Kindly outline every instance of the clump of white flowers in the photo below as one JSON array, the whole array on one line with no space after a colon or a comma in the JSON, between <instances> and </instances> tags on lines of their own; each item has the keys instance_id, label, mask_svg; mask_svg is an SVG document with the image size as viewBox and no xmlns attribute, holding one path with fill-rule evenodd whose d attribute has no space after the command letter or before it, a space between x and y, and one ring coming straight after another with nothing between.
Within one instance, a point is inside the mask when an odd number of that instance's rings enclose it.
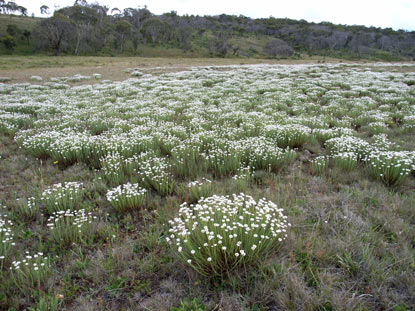
<instances>
[{"instance_id":1,"label":"clump of white flowers","mask_svg":"<svg viewBox=\"0 0 415 311\"><path fill-rule=\"evenodd\" d=\"M170 221L169 237L167 239L181 259L202 275L211 276L226 274L242 264L252 263L266 256L279 245L287 236L287 229L290 225L282 209L278 208L276 204L265 199L255 200L250 196L241 193L230 196L220 196L214 195L210 197L201 199L197 204L189 205L185 202L181 206L177 217Z\"/></svg>"},{"instance_id":2,"label":"clump of white flowers","mask_svg":"<svg viewBox=\"0 0 415 311\"><path fill-rule=\"evenodd\" d=\"M211 194L212 190L212 181L206 178L201 178L201 179L190 182L186 185L186 189L182 189L186 198L187 202L195 202L204 197L208 197Z\"/></svg>"},{"instance_id":3,"label":"clump of white flowers","mask_svg":"<svg viewBox=\"0 0 415 311\"><path fill-rule=\"evenodd\" d=\"M44 190L41 196L41 200L44 202L46 210L50 214L56 211L74 210L76 206L82 199L85 190L83 183L77 182L66 182L62 183L55 184L48 188Z\"/></svg>"},{"instance_id":4,"label":"clump of white flowers","mask_svg":"<svg viewBox=\"0 0 415 311\"><path fill-rule=\"evenodd\" d=\"M311 160L311 170L313 175L322 175L327 171L329 163L329 157L327 156L319 156Z\"/></svg>"},{"instance_id":5,"label":"clump of white flowers","mask_svg":"<svg viewBox=\"0 0 415 311\"><path fill-rule=\"evenodd\" d=\"M143 74L142 72L136 69L137 70L135 70L131 72L131 76L137 77L141 77Z\"/></svg>"},{"instance_id":6,"label":"clump of white flowers","mask_svg":"<svg viewBox=\"0 0 415 311\"><path fill-rule=\"evenodd\" d=\"M248 165L247 167L240 168L234 176L232 176L232 180L236 187L238 191L242 191L246 190L252 178L252 174L251 169Z\"/></svg>"},{"instance_id":7,"label":"clump of white flowers","mask_svg":"<svg viewBox=\"0 0 415 311\"><path fill-rule=\"evenodd\" d=\"M101 170L106 181L111 185L117 185L122 183L125 177L123 167L123 163L124 159L119 153L115 152L111 153L100 159Z\"/></svg>"},{"instance_id":8,"label":"clump of white flowers","mask_svg":"<svg viewBox=\"0 0 415 311\"><path fill-rule=\"evenodd\" d=\"M130 184L132 183L127 183L114 188L107 192L107 199L111 204L115 210L120 211L131 209L135 209L143 207L145 204L147 196L147 189L140 187L138 183Z\"/></svg>"},{"instance_id":9,"label":"clump of white flowers","mask_svg":"<svg viewBox=\"0 0 415 311\"><path fill-rule=\"evenodd\" d=\"M369 173L374 177L380 180L387 185L392 186L396 186L402 183L407 176L415 169L414 164L414 154L409 152L387 151L373 151L363 159L366 163Z\"/></svg>"},{"instance_id":10,"label":"clump of white flowers","mask_svg":"<svg viewBox=\"0 0 415 311\"><path fill-rule=\"evenodd\" d=\"M14 235L12 231L13 223L4 215L0 215L0 267L2 267L3 261L7 258L11 251L13 246L16 244L13 240Z\"/></svg>"},{"instance_id":11,"label":"clump of white flowers","mask_svg":"<svg viewBox=\"0 0 415 311\"><path fill-rule=\"evenodd\" d=\"M342 136L326 140L325 147L329 150L331 154L335 154L347 152L355 153L359 161L373 150L373 146L372 146L366 141L360 138L352 136Z\"/></svg>"},{"instance_id":12,"label":"clump of white flowers","mask_svg":"<svg viewBox=\"0 0 415 311\"><path fill-rule=\"evenodd\" d=\"M102 75L98 73L94 73L93 75L92 73L92 77L97 80L98 80L102 79Z\"/></svg>"},{"instance_id":13,"label":"clump of white flowers","mask_svg":"<svg viewBox=\"0 0 415 311\"><path fill-rule=\"evenodd\" d=\"M23 258L12 262L12 266L10 268L11 274L11 278L15 286L24 294L28 295L32 295L38 291L41 286L45 283L50 273L50 263L48 257L44 256L44 255L41 251L31 255L27 250Z\"/></svg>"},{"instance_id":14,"label":"clump of white flowers","mask_svg":"<svg viewBox=\"0 0 415 311\"><path fill-rule=\"evenodd\" d=\"M39 207L36 201L35 197L29 197L26 201L16 199L20 202L15 206L13 210L16 216L20 219L26 221L30 221L36 218L37 212L38 214Z\"/></svg>"},{"instance_id":15,"label":"clump of white flowers","mask_svg":"<svg viewBox=\"0 0 415 311\"><path fill-rule=\"evenodd\" d=\"M56 245L63 246L69 245L80 242L85 244L92 236L92 223L98 217L93 216L91 212L88 213L83 209L71 211L72 210L54 212L49 218L47 225L50 230L50 237Z\"/></svg>"},{"instance_id":16,"label":"clump of white flowers","mask_svg":"<svg viewBox=\"0 0 415 311\"><path fill-rule=\"evenodd\" d=\"M311 133L311 129L306 126L298 124L292 124L276 125L267 125L264 130L265 130L265 136L275 139L279 147L284 148L288 147L293 148L302 146L308 139Z\"/></svg>"},{"instance_id":17,"label":"clump of white flowers","mask_svg":"<svg viewBox=\"0 0 415 311\"><path fill-rule=\"evenodd\" d=\"M30 80L34 81L39 82L43 81L43 78L40 76L39 76L33 75L35 76L31 76L30 79Z\"/></svg>"},{"instance_id":18,"label":"clump of white flowers","mask_svg":"<svg viewBox=\"0 0 415 311\"><path fill-rule=\"evenodd\" d=\"M332 157L334 165L334 166L339 168L345 171L351 171L358 167L358 163L359 165L357 153L352 152L341 152L334 154Z\"/></svg>"},{"instance_id":19,"label":"clump of white flowers","mask_svg":"<svg viewBox=\"0 0 415 311\"><path fill-rule=\"evenodd\" d=\"M148 159L144 160L140 163L140 167L138 172L144 183L146 187L151 188L158 192L161 195L170 195L174 191L175 185L175 181L171 172L171 166L166 158L160 157L151 157Z\"/></svg>"}]
</instances>

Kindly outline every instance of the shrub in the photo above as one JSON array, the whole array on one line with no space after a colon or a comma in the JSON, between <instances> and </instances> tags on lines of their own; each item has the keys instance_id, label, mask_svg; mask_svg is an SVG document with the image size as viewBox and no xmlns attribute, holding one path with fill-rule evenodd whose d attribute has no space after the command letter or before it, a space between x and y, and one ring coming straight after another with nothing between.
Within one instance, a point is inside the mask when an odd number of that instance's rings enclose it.
<instances>
[{"instance_id":1,"label":"shrub","mask_svg":"<svg viewBox=\"0 0 415 311\"><path fill-rule=\"evenodd\" d=\"M168 242L172 244L175 251L182 260L202 275L209 276L218 276L223 275L244 264L253 263L267 256L285 239L287 227L290 225L280 209L272 202L262 199L257 202L251 197L242 193L229 196L213 196L202 199L195 205L189 205L185 202L181 205L178 216L169 222L171 226Z\"/></svg>"}]
</instances>

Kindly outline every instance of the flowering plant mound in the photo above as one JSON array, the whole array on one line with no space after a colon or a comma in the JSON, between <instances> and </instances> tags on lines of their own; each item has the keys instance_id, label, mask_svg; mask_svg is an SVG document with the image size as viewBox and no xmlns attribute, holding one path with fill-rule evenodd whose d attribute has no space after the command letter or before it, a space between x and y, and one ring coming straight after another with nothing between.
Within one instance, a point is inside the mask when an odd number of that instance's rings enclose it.
<instances>
[{"instance_id":1,"label":"flowering plant mound","mask_svg":"<svg viewBox=\"0 0 415 311\"><path fill-rule=\"evenodd\" d=\"M186 189L182 189L182 191L187 198L188 201L193 202L197 202L200 198L204 197L208 197L211 193L212 189L212 183L209 179L203 178L201 179L190 182L186 185Z\"/></svg>"},{"instance_id":2,"label":"flowering plant mound","mask_svg":"<svg viewBox=\"0 0 415 311\"><path fill-rule=\"evenodd\" d=\"M413 159L413 155L407 152L387 151L379 151L371 153L364 159L367 165L367 169L372 176L380 180L387 185L392 186L396 186L402 183L407 176L414 170Z\"/></svg>"},{"instance_id":3,"label":"flowering plant mound","mask_svg":"<svg viewBox=\"0 0 415 311\"><path fill-rule=\"evenodd\" d=\"M358 164L359 164L358 160L358 156L356 153L352 152L339 152L341 153L334 154L332 157L334 164L335 167L339 167L341 169L345 171L351 171L357 168Z\"/></svg>"},{"instance_id":4,"label":"flowering plant mound","mask_svg":"<svg viewBox=\"0 0 415 311\"><path fill-rule=\"evenodd\" d=\"M36 294L41 287L46 281L49 276L50 272L50 263L48 257L45 257L41 251L31 255L27 250L23 259L19 260L13 261L10 269L14 285L23 293L27 295L31 295Z\"/></svg>"},{"instance_id":5,"label":"flowering plant mound","mask_svg":"<svg viewBox=\"0 0 415 311\"><path fill-rule=\"evenodd\" d=\"M81 201L85 190L83 183L77 182L68 182L62 183L55 184L48 188L44 190L40 199L45 203L45 207L48 213L51 214L56 211L65 210L73 210L77 204Z\"/></svg>"},{"instance_id":6,"label":"flowering plant mound","mask_svg":"<svg viewBox=\"0 0 415 311\"><path fill-rule=\"evenodd\" d=\"M14 235L12 231L13 223L5 216L0 214L0 271L2 266L3 262L8 256L11 252L12 246L16 245L15 244L13 240Z\"/></svg>"},{"instance_id":7,"label":"flowering plant mound","mask_svg":"<svg viewBox=\"0 0 415 311\"><path fill-rule=\"evenodd\" d=\"M117 211L122 211L130 209L139 208L145 205L147 194L147 190L141 187L136 182L135 184L127 183L114 188L107 192L107 199L111 204Z\"/></svg>"},{"instance_id":8,"label":"flowering plant mound","mask_svg":"<svg viewBox=\"0 0 415 311\"><path fill-rule=\"evenodd\" d=\"M329 162L329 157L325 156L319 156L311 160L311 166L312 174L315 175L322 175L327 171Z\"/></svg>"},{"instance_id":9,"label":"flowering plant mound","mask_svg":"<svg viewBox=\"0 0 415 311\"><path fill-rule=\"evenodd\" d=\"M263 258L278 246L287 236L286 231L290 225L282 212L275 203L262 199L256 201L250 196L241 193L230 196L220 196L214 195L207 198L202 198L196 205L189 205L185 202L181 205L178 216L169 222L171 226L169 230L170 234L167 240L174 248L180 258L201 274L207 276L218 276L229 272L243 264L252 263Z\"/></svg>"},{"instance_id":10,"label":"flowering plant mound","mask_svg":"<svg viewBox=\"0 0 415 311\"><path fill-rule=\"evenodd\" d=\"M53 240L55 244L61 246L70 245L77 242L85 242L92 237L92 230L93 232L92 224L93 220L98 217L92 216L91 212L87 213L84 209L72 211L71 210L63 211L59 211L55 212L49 217L47 225L50 229L50 236L51 240Z\"/></svg>"}]
</instances>

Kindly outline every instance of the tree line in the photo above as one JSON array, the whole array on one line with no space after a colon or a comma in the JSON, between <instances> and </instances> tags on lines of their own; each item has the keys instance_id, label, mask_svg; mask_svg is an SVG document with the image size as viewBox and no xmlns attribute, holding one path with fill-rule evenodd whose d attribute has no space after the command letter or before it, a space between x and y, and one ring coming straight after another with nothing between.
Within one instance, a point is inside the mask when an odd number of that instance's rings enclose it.
<instances>
[{"instance_id":1,"label":"tree line","mask_svg":"<svg viewBox=\"0 0 415 311\"><path fill-rule=\"evenodd\" d=\"M111 9L98 3L89 3L84 0L76 0L72 6L62 8L54 12L53 16L41 19L30 33L23 34L22 28L19 34L22 42L31 41L33 52L50 52L55 55L68 54L76 55L133 54L140 53L140 47L146 46L178 49L184 52L205 51L206 55L224 57L250 56L287 57L301 54L335 56L344 55L356 57L376 57L396 59L415 57L415 32L359 26L336 25L331 23L311 23L304 20L279 19L274 17L254 19L242 15L238 16L222 14L217 16L179 15L174 11L158 15L153 14L147 7L127 8L122 10L115 8ZM19 12L23 15L27 15L27 10L13 2L0 1L0 13L5 14ZM8 36L2 39L3 44L11 51L13 50L13 38L19 30L9 24ZM41 14L49 14L49 8L43 4L40 8ZM261 45L250 46L247 42L253 38Z\"/></svg>"}]
</instances>

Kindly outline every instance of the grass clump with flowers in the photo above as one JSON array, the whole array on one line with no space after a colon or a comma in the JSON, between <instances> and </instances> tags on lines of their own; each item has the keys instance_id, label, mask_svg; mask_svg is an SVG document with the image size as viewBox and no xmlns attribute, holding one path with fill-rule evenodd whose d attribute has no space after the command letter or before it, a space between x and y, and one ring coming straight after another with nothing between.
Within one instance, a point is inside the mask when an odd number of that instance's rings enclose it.
<instances>
[{"instance_id":1,"label":"grass clump with flowers","mask_svg":"<svg viewBox=\"0 0 415 311\"><path fill-rule=\"evenodd\" d=\"M280 245L287 235L286 231L290 225L282 209L278 208L275 203L262 199L258 201L248 195L242 193L229 196L219 196L215 195L201 199L196 205L189 205L185 202L181 205L178 216L170 221L170 225L168 241L173 247L180 258L199 273L206 276L222 276L245 264L251 264L268 255Z\"/></svg>"},{"instance_id":2,"label":"grass clump with flowers","mask_svg":"<svg viewBox=\"0 0 415 311\"><path fill-rule=\"evenodd\" d=\"M32 255L27 251L22 259L13 261L10 268L12 279L14 286L26 296L29 297L29 296L38 295L40 290L41 290L50 274L50 262L48 258L42 252L38 252Z\"/></svg>"},{"instance_id":3,"label":"grass clump with flowers","mask_svg":"<svg viewBox=\"0 0 415 311\"><path fill-rule=\"evenodd\" d=\"M114 209L120 212L127 210L140 208L144 206L146 201L148 191L144 188L140 187L138 183L133 184L127 183L114 188L107 192L107 199L111 204Z\"/></svg>"},{"instance_id":4,"label":"grass clump with flowers","mask_svg":"<svg viewBox=\"0 0 415 311\"><path fill-rule=\"evenodd\" d=\"M83 208L79 210L71 211L72 210L54 212L49 218L47 225L50 229L50 238L54 243L56 245L60 247L73 244L74 243L81 243L86 244L93 236L93 221L98 217L93 216L91 212L87 213Z\"/></svg>"},{"instance_id":5,"label":"grass clump with flowers","mask_svg":"<svg viewBox=\"0 0 415 311\"><path fill-rule=\"evenodd\" d=\"M12 248L15 244L14 239L14 234L12 231L13 224L8 218L1 215L0 216L0 270L1 272L3 266L3 262L8 259L8 257L12 250Z\"/></svg>"},{"instance_id":6,"label":"grass clump with flowers","mask_svg":"<svg viewBox=\"0 0 415 311\"><path fill-rule=\"evenodd\" d=\"M62 183L55 184L48 188L44 190L40 199L44 202L46 211L50 214L57 211L68 210L74 210L76 206L82 199L84 192L84 184L77 182L68 182Z\"/></svg>"},{"instance_id":7,"label":"grass clump with flowers","mask_svg":"<svg viewBox=\"0 0 415 311\"><path fill-rule=\"evenodd\" d=\"M396 186L400 185L411 172L411 171L415 170L415 166L413 164L412 154L407 152L385 151L377 151L371 153L364 159L367 165L367 169L369 173L372 177L377 178L385 184L391 186Z\"/></svg>"}]
</instances>

